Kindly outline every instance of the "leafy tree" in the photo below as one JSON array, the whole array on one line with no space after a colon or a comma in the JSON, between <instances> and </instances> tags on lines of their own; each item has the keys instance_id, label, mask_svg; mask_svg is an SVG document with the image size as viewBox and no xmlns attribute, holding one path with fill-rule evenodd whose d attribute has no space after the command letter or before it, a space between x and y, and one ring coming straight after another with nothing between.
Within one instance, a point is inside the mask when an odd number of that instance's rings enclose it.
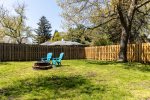
<instances>
[{"instance_id":1,"label":"leafy tree","mask_svg":"<svg viewBox=\"0 0 150 100\"><path fill-rule=\"evenodd\" d=\"M112 44L112 42L107 38L110 37L106 34L103 34L99 35L99 38L96 38L96 39L92 41L92 45L97 46L103 46Z\"/></svg>"},{"instance_id":2,"label":"leafy tree","mask_svg":"<svg viewBox=\"0 0 150 100\"><path fill-rule=\"evenodd\" d=\"M91 41L91 37L90 39L89 35L86 35L88 34L84 31L86 30L84 26L81 24L82 25L78 25L78 26L74 28L70 28L67 33L66 35L66 39L72 41L78 42L84 44L88 44L89 45Z\"/></svg>"},{"instance_id":3,"label":"leafy tree","mask_svg":"<svg viewBox=\"0 0 150 100\"><path fill-rule=\"evenodd\" d=\"M120 47L119 60L122 61L126 62L127 60L127 44L132 34L131 34L134 28L134 27L138 28L136 27L138 26L134 26L133 28L133 26L135 21L141 20L137 17L139 16L138 13L139 11L143 12L143 13L148 12L147 9L143 11L142 11L142 7L150 8L150 7L148 7L148 3L150 2L149 0L146 1L146 0L141 1L143 0L131 0L127 1L123 0L121 1L117 1L117 3L114 3L115 7L116 7L116 11L118 15L121 25L122 30L121 33ZM145 17L146 17L145 14L143 17L146 21ZM144 27L139 28L141 29Z\"/></svg>"},{"instance_id":4,"label":"leafy tree","mask_svg":"<svg viewBox=\"0 0 150 100\"><path fill-rule=\"evenodd\" d=\"M35 40L38 44L43 43L47 41L51 38L51 30L52 32L51 28L52 28L50 23L49 22L46 18L47 17L43 16L40 18L40 22L38 24L38 29L35 30L36 34L37 34L35 38Z\"/></svg>"},{"instance_id":5,"label":"leafy tree","mask_svg":"<svg viewBox=\"0 0 150 100\"><path fill-rule=\"evenodd\" d=\"M14 9L16 14L15 16L14 14L14 16L9 13L9 11L2 6L0 8L0 22L1 30L0 28L1 33L1 37L8 36L12 39L13 39L15 43L21 44L23 40L33 36L31 32L32 31L30 27L25 25L26 16L25 15L25 4L18 4L16 8Z\"/></svg>"},{"instance_id":6,"label":"leafy tree","mask_svg":"<svg viewBox=\"0 0 150 100\"><path fill-rule=\"evenodd\" d=\"M101 46L99 45L105 45L112 44L112 42L110 40L110 36L107 34L103 33L97 29L91 30L93 31L89 30L87 31L83 25L78 25L77 28L70 28L65 36L65 38L63 39L77 42L84 44L91 45Z\"/></svg>"},{"instance_id":7,"label":"leafy tree","mask_svg":"<svg viewBox=\"0 0 150 100\"><path fill-rule=\"evenodd\" d=\"M92 30L98 28L102 29L106 23L109 27L109 23L110 23L113 21L117 21L120 26L119 28L120 30L120 46L119 61L123 61L126 62L127 60L127 44L129 40L135 40L135 36L140 36L139 34L144 28L144 30L147 28L143 27L148 25L149 19L150 5L149 7L150 0L62 0L58 1L59 6L60 5L63 10L62 16L63 16L65 20L67 25L73 27L76 25L81 24L81 23L84 24L86 28Z\"/></svg>"},{"instance_id":8,"label":"leafy tree","mask_svg":"<svg viewBox=\"0 0 150 100\"><path fill-rule=\"evenodd\" d=\"M110 39L110 35L105 33L100 33L100 31L97 30L97 29L90 32L89 30L90 34L87 35L91 37L91 45L97 46L101 46L113 44L112 43Z\"/></svg>"},{"instance_id":9,"label":"leafy tree","mask_svg":"<svg viewBox=\"0 0 150 100\"><path fill-rule=\"evenodd\" d=\"M58 31L56 30L55 30L52 40L53 41L59 41L63 38L62 37Z\"/></svg>"}]
</instances>

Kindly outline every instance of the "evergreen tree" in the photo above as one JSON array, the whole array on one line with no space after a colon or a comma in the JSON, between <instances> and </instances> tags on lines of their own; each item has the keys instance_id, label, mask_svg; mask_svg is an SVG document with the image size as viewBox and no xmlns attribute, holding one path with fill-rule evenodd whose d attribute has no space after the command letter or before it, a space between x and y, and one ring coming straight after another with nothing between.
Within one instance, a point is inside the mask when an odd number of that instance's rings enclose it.
<instances>
[{"instance_id":1,"label":"evergreen tree","mask_svg":"<svg viewBox=\"0 0 150 100\"><path fill-rule=\"evenodd\" d=\"M38 24L39 28L38 26L38 30L37 28L35 31L37 35L35 39L38 44L43 43L47 41L51 38L51 30L52 32L51 27L52 29L51 25L48 20L47 20L45 16L42 16L39 23Z\"/></svg>"}]
</instances>

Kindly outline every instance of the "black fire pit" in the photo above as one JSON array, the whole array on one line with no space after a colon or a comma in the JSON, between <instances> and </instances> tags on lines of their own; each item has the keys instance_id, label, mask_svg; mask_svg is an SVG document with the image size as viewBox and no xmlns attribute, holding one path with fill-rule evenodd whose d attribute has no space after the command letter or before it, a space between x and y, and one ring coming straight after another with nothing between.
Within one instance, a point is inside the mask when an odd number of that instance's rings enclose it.
<instances>
[{"instance_id":1,"label":"black fire pit","mask_svg":"<svg viewBox=\"0 0 150 100\"><path fill-rule=\"evenodd\" d=\"M33 69L37 69L46 70L52 68L52 65L48 62L43 61L39 61L35 63L34 64Z\"/></svg>"}]
</instances>

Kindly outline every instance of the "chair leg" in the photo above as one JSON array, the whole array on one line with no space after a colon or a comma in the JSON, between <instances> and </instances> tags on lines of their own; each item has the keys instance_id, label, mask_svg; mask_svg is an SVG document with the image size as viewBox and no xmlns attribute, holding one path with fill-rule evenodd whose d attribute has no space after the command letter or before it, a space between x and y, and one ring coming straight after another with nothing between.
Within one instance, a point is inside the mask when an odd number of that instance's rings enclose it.
<instances>
[{"instance_id":1,"label":"chair leg","mask_svg":"<svg viewBox=\"0 0 150 100\"><path fill-rule=\"evenodd\" d=\"M56 61L57 65L59 65L59 62Z\"/></svg>"},{"instance_id":2,"label":"chair leg","mask_svg":"<svg viewBox=\"0 0 150 100\"><path fill-rule=\"evenodd\" d=\"M56 61L54 59L52 62L53 65L56 65Z\"/></svg>"},{"instance_id":3,"label":"chair leg","mask_svg":"<svg viewBox=\"0 0 150 100\"><path fill-rule=\"evenodd\" d=\"M61 63L57 62L58 65L61 65L59 64Z\"/></svg>"}]
</instances>

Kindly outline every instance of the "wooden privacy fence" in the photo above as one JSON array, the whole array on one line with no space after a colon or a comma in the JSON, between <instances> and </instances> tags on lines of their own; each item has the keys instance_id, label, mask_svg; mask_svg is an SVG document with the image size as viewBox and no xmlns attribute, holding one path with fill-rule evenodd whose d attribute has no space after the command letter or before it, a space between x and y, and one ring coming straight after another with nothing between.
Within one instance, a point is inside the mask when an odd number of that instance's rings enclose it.
<instances>
[{"instance_id":1,"label":"wooden privacy fence","mask_svg":"<svg viewBox=\"0 0 150 100\"><path fill-rule=\"evenodd\" d=\"M85 55L84 53L86 59L102 60L103 61L116 61L118 58L119 53L120 49L120 45L110 45L106 46L102 46L90 47L85 47L85 53L84 51ZM139 44L128 44L127 56L128 60L129 61L144 62L150 62L150 43L143 43Z\"/></svg>"},{"instance_id":2,"label":"wooden privacy fence","mask_svg":"<svg viewBox=\"0 0 150 100\"><path fill-rule=\"evenodd\" d=\"M66 46L50 46L32 45L27 45L23 44L19 45L15 44L0 44L0 61L33 61L38 60L49 52L51 52L53 53L53 57L58 57L61 52L64 52L65 54L64 59L91 59L105 61L115 61L118 59L119 49L120 51L120 46L118 45L98 46L94 47L88 47ZM140 44L128 44L128 48L127 55L129 61L146 62L150 62L150 43L144 43Z\"/></svg>"},{"instance_id":3,"label":"wooden privacy fence","mask_svg":"<svg viewBox=\"0 0 150 100\"><path fill-rule=\"evenodd\" d=\"M64 59L84 59L84 47L80 47L72 46L71 47L65 46L49 46L33 45L27 45L23 44L19 45L15 44L7 44L1 43L0 46L0 61L30 61L41 60L39 59L48 53L48 52L52 52L53 53L53 57L58 57L61 52L64 52L65 56L64 55Z\"/></svg>"}]
</instances>

